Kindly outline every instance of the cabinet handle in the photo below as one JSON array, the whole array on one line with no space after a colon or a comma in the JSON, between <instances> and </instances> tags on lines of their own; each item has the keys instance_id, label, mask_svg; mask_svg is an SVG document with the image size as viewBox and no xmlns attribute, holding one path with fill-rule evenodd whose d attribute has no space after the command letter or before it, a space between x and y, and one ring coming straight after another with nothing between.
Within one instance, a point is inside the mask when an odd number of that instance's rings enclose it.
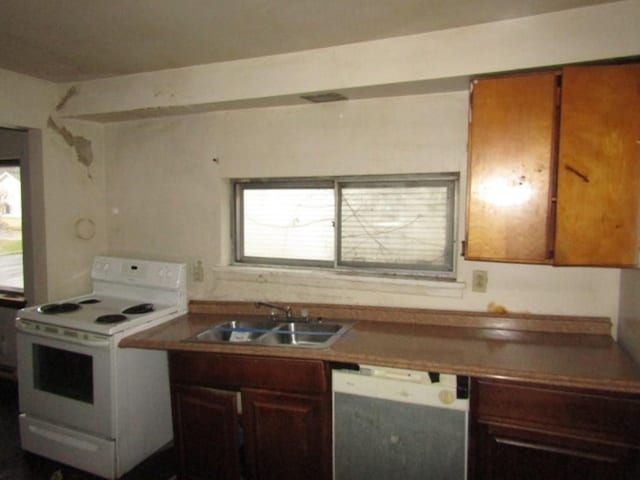
<instances>
[{"instance_id":1,"label":"cabinet handle","mask_svg":"<svg viewBox=\"0 0 640 480\"><path fill-rule=\"evenodd\" d=\"M563 454L598 461L612 463L617 463L619 459L613 456L581 451L575 449L558 447L537 443L496 436L495 441L500 444L536 450Z\"/></svg>"}]
</instances>

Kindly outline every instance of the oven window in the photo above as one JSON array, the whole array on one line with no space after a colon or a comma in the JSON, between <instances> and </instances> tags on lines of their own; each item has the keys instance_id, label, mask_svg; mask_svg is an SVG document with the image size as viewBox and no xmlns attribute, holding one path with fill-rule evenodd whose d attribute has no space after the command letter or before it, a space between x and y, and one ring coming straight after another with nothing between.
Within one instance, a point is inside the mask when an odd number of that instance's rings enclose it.
<instances>
[{"instance_id":1,"label":"oven window","mask_svg":"<svg viewBox=\"0 0 640 480\"><path fill-rule=\"evenodd\" d=\"M93 358L89 355L69 351L36 344L33 348L34 385L36 389L87 403L93 404Z\"/></svg>"}]
</instances>

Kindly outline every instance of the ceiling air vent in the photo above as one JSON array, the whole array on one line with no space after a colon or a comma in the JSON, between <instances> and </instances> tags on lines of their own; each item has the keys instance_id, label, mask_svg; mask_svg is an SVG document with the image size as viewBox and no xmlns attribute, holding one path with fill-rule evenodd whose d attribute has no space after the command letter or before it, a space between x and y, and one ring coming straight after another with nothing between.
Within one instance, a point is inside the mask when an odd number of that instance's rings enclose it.
<instances>
[{"instance_id":1,"label":"ceiling air vent","mask_svg":"<svg viewBox=\"0 0 640 480\"><path fill-rule=\"evenodd\" d=\"M333 92L328 92L324 93L305 95L301 96L301 98L314 103L320 103L333 102L338 101L347 100L347 97L339 93Z\"/></svg>"}]
</instances>

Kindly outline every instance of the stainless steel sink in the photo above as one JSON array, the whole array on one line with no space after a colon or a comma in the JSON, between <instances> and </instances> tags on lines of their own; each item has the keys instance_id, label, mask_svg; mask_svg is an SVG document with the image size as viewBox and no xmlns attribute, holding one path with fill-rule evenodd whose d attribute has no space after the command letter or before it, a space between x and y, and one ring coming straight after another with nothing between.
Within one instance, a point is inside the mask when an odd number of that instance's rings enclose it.
<instances>
[{"instance_id":1,"label":"stainless steel sink","mask_svg":"<svg viewBox=\"0 0 640 480\"><path fill-rule=\"evenodd\" d=\"M200 333L189 339L190 341L203 342L252 342L256 340L260 337L274 328L273 322L262 319L258 320L250 319L244 320L233 320L219 324Z\"/></svg>"},{"instance_id":2,"label":"stainless steel sink","mask_svg":"<svg viewBox=\"0 0 640 480\"><path fill-rule=\"evenodd\" d=\"M211 327L186 340L190 342L219 343L240 343L254 345L295 347L304 348L327 348L340 338L352 325L340 322L298 321L275 322L271 319L260 319L246 319L226 321Z\"/></svg>"},{"instance_id":3,"label":"stainless steel sink","mask_svg":"<svg viewBox=\"0 0 640 480\"><path fill-rule=\"evenodd\" d=\"M312 348L326 348L335 342L346 329L345 325L334 323L287 323L281 325L267 334L263 336L261 340L263 344L268 345L294 346Z\"/></svg>"}]
</instances>

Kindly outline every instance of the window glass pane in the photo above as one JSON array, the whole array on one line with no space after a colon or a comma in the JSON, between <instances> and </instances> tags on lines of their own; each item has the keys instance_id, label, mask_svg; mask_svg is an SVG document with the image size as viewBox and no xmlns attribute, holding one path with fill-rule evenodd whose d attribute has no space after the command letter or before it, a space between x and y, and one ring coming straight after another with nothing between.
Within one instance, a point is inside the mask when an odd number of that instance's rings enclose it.
<instances>
[{"instance_id":1,"label":"window glass pane","mask_svg":"<svg viewBox=\"0 0 640 480\"><path fill-rule=\"evenodd\" d=\"M244 188L243 193L243 209L244 257L267 257L277 259L292 259L316 261L333 261L334 249L334 190L329 188Z\"/></svg>"},{"instance_id":2,"label":"window glass pane","mask_svg":"<svg viewBox=\"0 0 640 480\"><path fill-rule=\"evenodd\" d=\"M435 274L449 276L454 272L455 213L458 177L455 173L399 176L270 179L262 181L236 181L235 186L236 223L235 228L236 260L240 262L280 265L303 265L339 268L344 271L366 271L406 275Z\"/></svg>"},{"instance_id":3,"label":"window glass pane","mask_svg":"<svg viewBox=\"0 0 640 480\"><path fill-rule=\"evenodd\" d=\"M8 161L0 163L0 289L5 289L23 291L22 231L22 214L20 168L16 162Z\"/></svg>"},{"instance_id":4,"label":"window glass pane","mask_svg":"<svg viewBox=\"0 0 640 480\"><path fill-rule=\"evenodd\" d=\"M340 260L342 264L392 266L407 268L428 268L432 266L442 267L448 263L450 248L450 229L452 225L449 213L449 188L445 185L434 186L418 185L390 185L388 186L347 186L341 189L341 243Z\"/></svg>"}]
</instances>

